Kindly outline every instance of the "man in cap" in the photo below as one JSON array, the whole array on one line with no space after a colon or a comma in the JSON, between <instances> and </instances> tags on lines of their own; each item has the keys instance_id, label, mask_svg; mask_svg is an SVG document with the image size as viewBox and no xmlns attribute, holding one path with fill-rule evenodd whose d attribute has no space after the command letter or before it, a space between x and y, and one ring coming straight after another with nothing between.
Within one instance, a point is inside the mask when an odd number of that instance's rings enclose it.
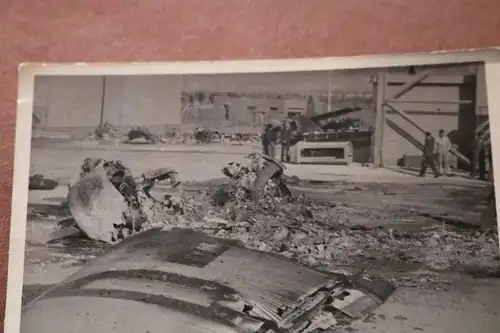
<instances>
[{"instance_id":1,"label":"man in cap","mask_svg":"<svg viewBox=\"0 0 500 333\"><path fill-rule=\"evenodd\" d=\"M422 162L421 166L420 177L424 177L428 167L430 166L434 173L434 177L436 178L440 176L440 174L436 166L435 160L436 156L436 142L434 138L430 132L426 132L425 137Z\"/></svg>"},{"instance_id":2,"label":"man in cap","mask_svg":"<svg viewBox=\"0 0 500 333\"><path fill-rule=\"evenodd\" d=\"M264 150L265 154L275 159L276 151L275 153L276 148L277 138L277 132L271 123L267 123L265 126L264 133L264 146L268 149L264 148ZM267 154L266 154L266 150L267 150Z\"/></svg>"}]
</instances>

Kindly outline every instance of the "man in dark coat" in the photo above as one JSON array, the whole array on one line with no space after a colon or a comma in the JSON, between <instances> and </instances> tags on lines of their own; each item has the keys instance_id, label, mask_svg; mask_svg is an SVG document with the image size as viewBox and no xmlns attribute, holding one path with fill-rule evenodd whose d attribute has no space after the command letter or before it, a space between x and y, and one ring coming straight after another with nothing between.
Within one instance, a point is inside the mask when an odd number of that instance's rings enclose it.
<instances>
[{"instance_id":1,"label":"man in dark coat","mask_svg":"<svg viewBox=\"0 0 500 333\"><path fill-rule=\"evenodd\" d=\"M493 166L492 149L491 142L487 145L488 159L488 179L489 181L493 181L493 171L494 173Z\"/></svg>"},{"instance_id":2,"label":"man in dark coat","mask_svg":"<svg viewBox=\"0 0 500 333\"><path fill-rule=\"evenodd\" d=\"M288 162L289 160L289 151L291 142L292 134L292 130L289 121L284 121L282 129L280 134L281 144L281 158L282 162Z\"/></svg>"},{"instance_id":3,"label":"man in dark coat","mask_svg":"<svg viewBox=\"0 0 500 333\"><path fill-rule=\"evenodd\" d=\"M265 138L265 142L267 145L267 155L273 158L275 158L276 154L276 147L278 136L277 130L274 128L272 124L267 124L264 132Z\"/></svg>"},{"instance_id":4,"label":"man in dark coat","mask_svg":"<svg viewBox=\"0 0 500 333\"><path fill-rule=\"evenodd\" d=\"M440 175L436 165L436 143L435 139L430 132L426 132L425 137L422 162L420 174L419 177L424 177L428 167L430 166L432 168L435 178L439 177Z\"/></svg>"},{"instance_id":5,"label":"man in dark coat","mask_svg":"<svg viewBox=\"0 0 500 333\"><path fill-rule=\"evenodd\" d=\"M471 163L471 168L470 177L473 178L475 177L479 170L479 180L486 180L486 161L490 154L487 154L488 149L485 144L485 137L483 132L478 132L476 136L474 143L473 153L473 157Z\"/></svg>"},{"instance_id":6,"label":"man in dark coat","mask_svg":"<svg viewBox=\"0 0 500 333\"><path fill-rule=\"evenodd\" d=\"M268 133L270 126L269 124L266 124L263 131L261 135L261 142L264 156L269 154L269 146L268 137L269 137Z\"/></svg>"},{"instance_id":7,"label":"man in dark coat","mask_svg":"<svg viewBox=\"0 0 500 333\"><path fill-rule=\"evenodd\" d=\"M478 140L476 142L476 146L475 148L477 152L477 161L476 161L479 173L479 179L482 180L486 180L486 150L484 134L479 132L478 136Z\"/></svg>"},{"instance_id":8,"label":"man in dark coat","mask_svg":"<svg viewBox=\"0 0 500 333\"><path fill-rule=\"evenodd\" d=\"M261 139L262 153L265 155L269 154L268 153L268 149L266 140L265 136L265 132L264 131L261 135Z\"/></svg>"}]
</instances>

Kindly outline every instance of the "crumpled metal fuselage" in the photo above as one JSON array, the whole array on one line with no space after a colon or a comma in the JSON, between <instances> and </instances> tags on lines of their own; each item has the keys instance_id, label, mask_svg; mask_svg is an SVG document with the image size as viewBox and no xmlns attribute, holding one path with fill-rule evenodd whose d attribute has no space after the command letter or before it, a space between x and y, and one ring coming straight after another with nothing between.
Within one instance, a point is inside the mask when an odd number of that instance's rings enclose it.
<instances>
[{"instance_id":1,"label":"crumpled metal fuselage","mask_svg":"<svg viewBox=\"0 0 500 333\"><path fill-rule=\"evenodd\" d=\"M285 182L284 173L286 169L285 165L276 159L262 154L253 153L247 156L249 160L248 164L243 164L236 162L230 162L222 169L222 173L238 184L242 188L248 190L249 196L255 199L259 199L262 195L266 186L271 182L273 183L274 193L275 197L287 197L291 196L291 192Z\"/></svg>"},{"instance_id":2,"label":"crumpled metal fuselage","mask_svg":"<svg viewBox=\"0 0 500 333\"><path fill-rule=\"evenodd\" d=\"M178 332L269 332L311 332L312 327L327 328L336 325L336 311L352 318L359 318L368 314L385 301L395 289L390 283L361 276L348 276L317 271L292 262L278 255L245 249L236 241L218 239L192 230L180 229L163 230L153 229L125 240L59 285L24 307L22 314L21 333L49 332L60 333L71 331L83 333L103 333L115 329L120 332L131 332L147 331L151 333Z\"/></svg>"},{"instance_id":3,"label":"crumpled metal fuselage","mask_svg":"<svg viewBox=\"0 0 500 333\"><path fill-rule=\"evenodd\" d=\"M149 217L143 206L147 200L152 204L160 204L172 209L172 203L167 199L161 202L151 196L150 191L156 182L163 181L169 178L173 187L177 186L180 182L177 172L168 168L159 168L143 174L138 177L133 177L132 173L121 161L115 160L108 161L100 159L86 158L82 164L79 181L69 188L67 201L69 209L75 221L77 227L85 233L89 238L109 243L124 238L124 232L131 234L140 230L142 225L148 221ZM175 206L177 210L183 208Z\"/></svg>"}]
</instances>

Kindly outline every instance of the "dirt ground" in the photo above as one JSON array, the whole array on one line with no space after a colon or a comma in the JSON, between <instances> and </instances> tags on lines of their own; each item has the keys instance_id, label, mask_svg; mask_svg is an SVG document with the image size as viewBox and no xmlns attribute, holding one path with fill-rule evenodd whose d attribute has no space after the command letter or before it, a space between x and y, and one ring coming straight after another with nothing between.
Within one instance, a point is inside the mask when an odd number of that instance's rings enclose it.
<instances>
[{"instance_id":1,"label":"dirt ground","mask_svg":"<svg viewBox=\"0 0 500 333\"><path fill-rule=\"evenodd\" d=\"M461 174L435 179L430 176L419 179L414 171L381 169L359 166L314 166L288 165L287 174L297 176L302 180L291 186L296 197L306 196L274 209L272 214L250 209L239 217L226 210L205 212L202 196L212 185L222 182L221 168L230 161L243 161L247 153L260 150L257 146L217 145L192 146L180 145L100 145L93 143L76 143L71 144L33 145L31 173L41 173L48 177L60 180L62 185L53 191L30 191L28 209L24 285L24 296L27 301L49 286L58 282L99 254L103 247L81 239L66 243L49 241L59 235L57 223L71 216L59 206L67 194L67 185L76 182L81 164L86 156L121 160L136 174L158 167L170 167L178 170L185 183L180 188L184 196L196 196L197 200L191 200L192 212L183 220L176 221L177 225L189 227L219 236L240 239L249 247L280 253L293 260L324 269L355 271L364 268L389 278L399 287L396 294L369 319L355 324L348 329L361 332L447 332L498 332L500 300L495 296L500 290L500 278L497 235L476 230L491 184L468 179ZM203 215L213 215L211 220L204 219Z\"/></svg>"}]
</instances>

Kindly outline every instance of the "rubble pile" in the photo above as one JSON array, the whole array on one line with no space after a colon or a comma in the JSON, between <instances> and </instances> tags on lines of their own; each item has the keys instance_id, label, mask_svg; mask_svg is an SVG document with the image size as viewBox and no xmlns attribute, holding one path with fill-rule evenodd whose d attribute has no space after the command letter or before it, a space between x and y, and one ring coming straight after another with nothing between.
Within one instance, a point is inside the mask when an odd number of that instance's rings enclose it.
<instances>
[{"instance_id":1,"label":"rubble pile","mask_svg":"<svg viewBox=\"0 0 500 333\"><path fill-rule=\"evenodd\" d=\"M112 139L117 138L118 134L118 130L112 125L106 121L105 122L97 127L90 135L91 138L95 140L110 139Z\"/></svg>"},{"instance_id":2,"label":"rubble pile","mask_svg":"<svg viewBox=\"0 0 500 333\"><path fill-rule=\"evenodd\" d=\"M226 134L222 134L222 141L229 142L233 142L252 143L260 143L261 139L259 134L251 133L224 133Z\"/></svg>"},{"instance_id":3,"label":"rubble pile","mask_svg":"<svg viewBox=\"0 0 500 333\"><path fill-rule=\"evenodd\" d=\"M333 262L336 267L355 267L361 264L367 266L387 263L416 264L437 271L467 271L474 265L490 271L499 266L498 255L498 236L496 232L483 232L438 225L417 231L407 231L385 227L360 227L358 222L368 218L367 213L342 205L313 201L302 195L292 196L283 191L283 175L279 172L273 174L269 173L258 197L254 196L255 185L270 162L258 154L252 154L247 165L231 162L222 171L230 180L225 184L211 188L193 196L177 196L167 195L161 200L155 199L148 193L154 182L169 178L177 186L176 171L163 169L137 180L137 197L125 193L117 182L117 187L125 198L134 199L125 215L130 216L137 212L146 216L139 229L129 228L114 241L120 241L132 234L154 228L188 228L204 232L217 237L240 240L247 248L279 254L303 264L328 268ZM118 182L123 183L123 176ZM134 207L139 202L140 208Z\"/></svg>"},{"instance_id":4,"label":"rubble pile","mask_svg":"<svg viewBox=\"0 0 500 333\"><path fill-rule=\"evenodd\" d=\"M350 210L326 204L314 204L304 197L290 198L285 199L264 197L258 203L237 199L230 200L227 204L221 207L213 204L213 193L206 193L199 199L184 199L184 215L176 217L169 225L191 228L224 238L238 239L250 248L262 251L275 252L308 265L327 265L333 261L335 265L348 267L360 262L385 262L389 261L421 264L438 271L459 269L474 263L484 267L498 262L498 238L496 233L484 233L459 230L435 230L412 233L383 228L365 229L354 228L341 222L347 220Z\"/></svg>"},{"instance_id":5,"label":"rubble pile","mask_svg":"<svg viewBox=\"0 0 500 333\"><path fill-rule=\"evenodd\" d=\"M125 141L129 143L140 142L154 144L158 142L164 142L164 139L155 135L147 128L141 125L138 125L131 128L127 135L127 141Z\"/></svg>"},{"instance_id":6,"label":"rubble pile","mask_svg":"<svg viewBox=\"0 0 500 333\"><path fill-rule=\"evenodd\" d=\"M206 128L202 127L199 127L194 130L193 135L193 139L198 143L255 143L260 143L260 135L253 133L223 133L219 131Z\"/></svg>"},{"instance_id":7,"label":"rubble pile","mask_svg":"<svg viewBox=\"0 0 500 333\"><path fill-rule=\"evenodd\" d=\"M162 142L164 143L171 144L179 144L183 143L183 136L181 132L171 130L167 130L162 138Z\"/></svg>"}]
</instances>

